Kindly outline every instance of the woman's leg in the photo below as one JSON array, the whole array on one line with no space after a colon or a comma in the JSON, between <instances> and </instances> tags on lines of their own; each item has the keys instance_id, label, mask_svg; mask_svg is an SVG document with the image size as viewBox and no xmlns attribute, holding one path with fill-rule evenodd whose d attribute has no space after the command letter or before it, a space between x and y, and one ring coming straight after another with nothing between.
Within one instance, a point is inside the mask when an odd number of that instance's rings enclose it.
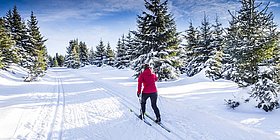
<instances>
[{"instance_id":1,"label":"woman's leg","mask_svg":"<svg viewBox=\"0 0 280 140\"><path fill-rule=\"evenodd\" d=\"M144 117L146 106L146 100L147 100L149 96L146 94L142 94L141 103L141 111L143 112L141 112L143 115Z\"/></svg>"},{"instance_id":2,"label":"woman's leg","mask_svg":"<svg viewBox=\"0 0 280 140\"><path fill-rule=\"evenodd\" d=\"M156 93L154 93L150 95L151 101L151 105L153 109L157 119L160 119L160 114L159 110L157 106L157 100L158 94Z\"/></svg>"}]
</instances>

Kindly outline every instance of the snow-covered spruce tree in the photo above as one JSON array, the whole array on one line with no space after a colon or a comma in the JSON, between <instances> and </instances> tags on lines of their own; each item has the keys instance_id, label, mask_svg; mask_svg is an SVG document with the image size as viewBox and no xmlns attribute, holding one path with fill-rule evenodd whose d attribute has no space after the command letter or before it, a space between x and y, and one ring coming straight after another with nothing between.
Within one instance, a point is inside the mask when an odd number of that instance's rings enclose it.
<instances>
[{"instance_id":1,"label":"snow-covered spruce tree","mask_svg":"<svg viewBox=\"0 0 280 140\"><path fill-rule=\"evenodd\" d=\"M48 62L48 67L53 67L53 60L52 56L48 55L48 59L47 64Z\"/></svg>"},{"instance_id":2,"label":"snow-covered spruce tree","mask_svg":"<svg viewBox=\"0 0 280 140\"><path fill-rule=\"evenodd\" d=\"M275 80L276 70L275 64L270 62L275 60L277 56L273 55L276 53L279 40L277 36L275 23L273 21L273 14L270 12L268 12L268 4L262 8L263 4L256 4L254 0L242 0L241 3L242 4L241 9L237 11L237 15L231 14L232 18L228 32L226 43L226 51L232 59L230 66L227 70L228 74L227 77L237 83L240 87L244 87L251 86L252 88L251 93L250 91L251 97L247 100L254 99L257 101L257 107L264 109L266 111L271 111L279 106L277 94L279 94L279 83Z\"/></svg>"},{"instance_id":3,"label":"snow-covered spruce tree","mask_svg":"<svg viewBox=\"0 0 280 140\"><path fill-rule=\"evenodd\" d=\"M206 67L206 62L209 58L211 54L209 53L213 52L214 46L211 46L212 39L212 35L211 26L206 15L204 13L204 17L200 27L198 38L198 42L197 46L192 48L193 55L192 59L189 63L187 68L187 72L189 76L193 76L200 72L200 71Z\"/></svg>"},{"instance_id":4,"label":"snow-covered spruce tree","mask_svg":"<svg viewBox=\"0 0 280 140\"><path fill-rule=\"evenodd\" d=\"M105 46L102 40L101 39L99 43L96 47L95 58L95 66L96 64L99 68L100 67L104 64L106 59L107 59L106 56L106 51Z\"/></svg>"},{"instance_id":5,"label":"snow-covered spruce tree","mask_svg":"<svg viewBox=\"0 0 280 140\"><path fill-rule=\"evenodd\" d=\"M126 36L122 35L121 39L118 40L117 45L117 49L115 61L114 67L118 67L116 68L121 69L128 67L129 67L130 62L129 60L129 56L128 58L127 53L128 49L125 43L125 37Z\"/></svg>"},{"instance_id":6,"label":"snow-covered spruce tree","mask_svg":"<svg viewBox=\"0 0 280 140\"><path fill-rule=\"evenodd\" d=\"M36 58L35 53L37 50L35 48L34 44L32 44L32 38L30 34L29 35L29 31L24 22L23 23L24 29L22 33L23 37L22 35L21 45L23 49L21 53L21 58L22 58L20 62L21 66L22 66L28 70L28 76L23 80L26 82L30 82L36 79L36 74L35 76L36 70Z\"/></svg>"},{"instance_id":7,"label":"snow-covered spruce tree","mask_svg":"<svg viewBox=\"0 0 280 140\"><path fill-rule=\"evenodd\" d=\"M136 72L135 76L137 77L141 71L144 63L148 63L152 66L160 81L165 80L178 78L180 73L179 66L180 68L179 51L179 43L180 45L179 35L176 29L176 25L172 14L169 13L168 8L168 1L161 2L161 0L145 0L145 7L147 10L147 12L142 12L142 15L138 15L137 23L138 28L137 31L133 31L135 41L137 49L137 53L132 68Z\"/></svg>"},{"instance_id":8,"label":"snow-covered spruce tree","mask_svg":"<svg viewBox=\"0 0 280 140\"><path fill-rule=\"evenodd\" d=\"M5 53L5 58L9 60L9 63L11 63L11 62L15 64L18 64L20 60L19 54L19 50L17 46L16 48L16 42L14 38L13 32L12 32L13 27L12 26L13 22L12 17L13 17L12 12L13 11L9 10L6 15L3 19L4 23L1 25L4 25L6 33L11 37L11 40L13 40L14 44L9 50L10 53Z\"/></svg>"},{"instance_id":9,"label":"snow-covered spruce tree","mask_svg":"<svg viewBox=\"0 0 280 140\"><path fill-rule=\"evenodd\" d=\"M112 49L109 42L107 43L106 52L106 59L107 57L106 63L107 65L112 66L114 65L115 57L114 51Z\"/></svg>"},{"instance_id":10,"label":"snow-covered spruce tree","mask_svg":"<svg viewBox=\"0 0 280 140\"><path fill-rule=\"evenodd\" d=\"M92 65L94 65L95 59L95 52L92 46L89 52L89 63Z\"/></svg>"},{"instance_id":11,"label":"snow-covered spruce tree","mask_svg":"<svg viewBox=\"0 0 280 140\"><path fill-rule=\"evenodd\" d=\"M13 50L18 53L16 54L19 58L19 63L20 65L28 70L28 76L26 77L24 81L31 81L35 79L38 76L44 72L41 71L45 71L47 67L46 63L47 59L46 50L42 50L46 48L41 49L35 48L39 46L37 41L35 40L39 38L37 38L32 35L35 35L34 30L29 27L31 27L30 25L26 26L25 22L22 19L18 11L16 5L11 12L11 10L10 9L6 15L5 20L5 26L7 30L12 37L12 38L15 42L15 49L13 49ZM32 18L29 22L29 24L31 24L31 20L35 20L32 24L37 22L37 21L34 15L32 14L31 18ZM33 25L36 26L38 25Z\"/></svg>"},{"instance_id":12,"label":"snow-covered spruce tree","mask_svg":"<svg viewBox=\"0 0 280 140\"><path fill-rule=\"evenodd\" d=\"M69 46L67 47L66 48L65 63L64 62L65 67L70 68L71 68L71 64L73 60L71 53L72 55L72 48L70 44L71 44L72 40L69 42Z\"/></svg>"},{"instance_id":13,"label":"snow-covered spruce tree","mask_svg":"<svg viewBox=\"0 0 280 140\"><path fill-rule=\"evenodd\" d=\"M222 49L224 45L224 40L222 24L219 22L218 17L217 15L216 17L215 24L213 25L212 38L210 45L211 50L209 58L206 62L206 72L205 70L206 77L208 77L213 80L216 80L222 78L222 69L223 53Z\"/></svg>"},{"instance_id":14,"label":"snow-covered spruce tree","mask_svg":"<svg viewBox=\"0 0 280 140\"><path fill-rule=\"evenodd\" d=\"M58 63L57 59L54 57L53 60L53 67L58 67L59 66Z\"/></svg>"},{"instance_id":15,"label":"snow-covered spruce tree","mask_svg":"<svg viewBox=\"0 0 280 140\"><path fill-rule=\"evenodd\" d=\"M273 68L270 68L265 66L262 68L260 68L260 74L259 72L258 82L254 84L251 94L250 98L256 99L257 103L256 107L260 108L266 111L267 112L280 107L279 104L279 100L278 96L280 87L279 84L275 80L278 74L276 72Z\"/></svg>"},{"instance_id":16,"label":"snow-covered spruce tree","mask_svg":"<svg viewBox=\"0 0 280 140\"><path fill-rule=\"evenodd\" d=\"M55 58L57 60L59 68L60 66L61 68L64 64L65 59L63 55L59 55L57 52Z\"/></svg>"},{"instance_id":17,"label":"snow-covered spruce tree","mask_svg":"<svg viewBox=\"0 0 280 140\"><path fill-rule=\"evenodd\" d=\"M15 49L19 58L19 62L21 66L26 67L24 68L30 67L31 63L30 62L32 57L30 53L32 51L30 51L32 47L30 43L30 36L28 35L27 28L18 11L16 6L14 6L13 11L9 10L5 18L5 26L7 30L12 36L12 37L15 42Z\"/></svg>"},{"instance_id":18,"label":"snow-covered spruce tree","mask_svg":"<svg viewBox=\"0 0 280 140\"><path fill-rule=\"evenodd\" d=\"M88 53L89 55L88 50L88 49L85 43L85 42L80 41L79 46L79 56L81 64L81 67L84 67L85 65L89 65L89 58Z\"/></svg>"},{"instance_id":19,"label":"snow-covered spruce tree","mask_svg":"<svg viewBox=\"0 0 280 140\"><path fill-rule=\"evenodd\" d=\"M239 40L236 40L232 38L236 38L238 31L237 20L234 18L233 17L231 21L229 21L229 28L225 29L227 30L227 34L226 34L224 39L225 43L224 43L225 45L223 49L222 50L223 55L222 62L223 63L222 68L222 75L223 79L230 80L231 80L231 76L233 71L235 71L235 64L233 63L234 61L231 57L231 53L233 49L232 47L233 45L231 44L238 44Z\"/></svg>"},{"instance_id":20,"label":"snow-covered spruce tree","mask_svg":"<svg viewBox=\"0 0 280 140\"><path fill-rule=\"evenodd\" d=\"M74 39L76 40L70 40L69 45L66 49L67 49L65 60L65 66L69 68L77 69L80 68L80 64L81 66L78 50L79 48L78 39Z\"/></svg>"},{"instance_id":21,"label":"snow-covered spruce tree","mask_svg":"<svg viewBox=\"0 0 280 140\"><path fill-rule=\"evenodd\" d=\"M256 107L260 108L266 111L266 112L271 111L280 107L279 102L279 97L278 97L280 90L280 73L279 52L280 48L279 47L279 36L279 32L276 31L276 27L275 24L270 24L271 29L270 33L277 38L275 38L271 40L270 44L268 43L266 48L268 48L273 49L265 52L259 52L263 56L265 60L261 61L261 64L259 64L258 82L253 85L251 96L249 97L256 99L257 103ZM259 50L262 51L264 50Z\"/></svg>"},{"instance_id":22,"label":"snow-covered spruce tree","mask_svg":"<svg viewBox=\"0 0 280 140\"><path fill-rule=\"evenodd\" d=\"M7 31L4 26L4 21L1 17L0 19L0 60L0 69L5 69L7 67L12 63L17 63L17 57L16 52L13 51L13 48L15 43L12 39L12 38Z\"/></svg>"},{"instance_id":23,"label":"snow-covered spruce tree","mask_svg":"<svg viewBox=\"0 0 280 140\"><path fill-rule=\"evenodd\" d=\"M213 80L213 81L219 79L223 78L222 77L222 68L223 52L221 50L217 50L213 56L212 54L206 63L207 67L205 73L206 77L207 77Z\"/></svg>"},{"instance_id":24,"label":"snow-covered spruce tree","mask_svg":"<svg viewBox=\"0 0 280 140\"><path fill-rule=\"evenodd\" d=\"M183 48L184 46L185 54L183 56L183 61L184 65L181 69L182 73L186 73L187 75L187 76L191 77L192 76L189 70L191 69L187 67L190 66L190 63L193 58L195 58L194 51L194 49L198 47L198 31L193 25L191 21L190 24L187 30L186 31L186 35L183 35L183 38L186 42L186 44L182 44Z\"/></svg>"},{"instance_id":25,"label":"snow-covered spruce tree","mask_svg":"<svg viewBox=\"0 0 280 140\"><path fill-rule=\"evenodd\" d=\"M33 79L37 78L39 76L43 76L45 71L47 70L47 50L44 44L44 41L45 43L46 39L44 39L39 30L38 23L38 19L37 21L36 17L33 12L31 12L30 21L29 19L27 24L28 26L28 32L31 40L30 41L31 45L30 52L27 52L33 56L31 59L32 61L29 63L33 63L32 67L30 67L29 75L32 76L29 78ZM32 77L34 78L31 78Z\"/></svg>"},{"instance_id":26,"label":"snow-covered spruce tree","mask_svg":"<svg viewBox=\"0 0 280 140\"><path fill-rule=\"evenodd\" d=\"M135 45L131 31L129 31L129 32L125 39L125 45L127 49L126 53L128 58L127 59L131 62L134 58L135 60L136 52L137 52L136 49Z\"/></svg>"}]
</instances>

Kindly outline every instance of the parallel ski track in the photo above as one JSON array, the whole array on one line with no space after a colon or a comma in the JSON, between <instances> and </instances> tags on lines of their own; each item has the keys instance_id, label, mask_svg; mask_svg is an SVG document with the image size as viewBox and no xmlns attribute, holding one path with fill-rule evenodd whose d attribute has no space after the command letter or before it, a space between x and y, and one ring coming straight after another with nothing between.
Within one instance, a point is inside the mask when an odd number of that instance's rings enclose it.
<instances>
[{"instance_id":1,"label":"parallel ski track","mask_svg":"<svg viewBox=\"0 0 280 140\"><path fill-rule=\"evenodd\" d=\"M13 139L17 139L19 137L22 139L40 139L44 137L44 134L42 134L46 128L40 126L43 126L45 122L45 120L48 120L48 112L51 112L51 104L48 104L52 102L52 98L55 98L55 95L54 95L43 101L47 102L38 110L40 112L38 113L37 114L36 119L31 118L30 120L22 122L22 119L26 112L22 111L21 116L19 120L16 128L13 135ZM17 134L20 128L21 129L26 128L26 126L30 126L30 132L29 132L26 134L20 134L22 133ZM56 91L57 87L55 88L53 88L53 93ZM34 92L33 92L29 95L33 95ZM30 96L30 101L32 96Z\"/></svg>"},{"instance_id":2,"label":"parallel ski track","mask_svg":"<svg viewBox=\"0 0 280 140\"><path fill-rule=\"evenodd\" d=\"M91 139L93 136L94 135L94 137L98 137L98 139L112 139L110 134L109 131L102 127L100 127L100 129L104 130L101 132L105 132L105 134L103 136L99 134L95 134L91 133L94 132L90 129L91 130L87 130L83 128L77 127L75 123L67 121L66 118L65 114L66 110L65 108L66 104L65 94L64 85L61 79L62 78L56 78L59 80L58 83L58 87L61 87L62 89L62 93L61 93L60 88L58 93L63 95L63 102L62 100L63 106L62 116L63 120L60 123L59 136L59 140L63 139L62 135L63 133L63 128L65 124L73 126L80 132L84 135L89 139ZM54 125L53 124L51 129L52 129L49 134L48 139L53 139L51 135L53 135L53 128L56 126ZM75 116L75 118L78 119L80 114L79 115L76 111L77 108L75 108L72 110ZM91 108L95 108L93 109L98 110L97 106L91 105ZM88 119L89 119L89 116L87 115L84 116ZM56 116L58 116L58 113L56 113ZM55 122L55 121L56 120L52 121ZM59 83L60 81L60 85ZM58 102L57 104L59 104ZM70 107L69 109L71 109ZM54 118L56 118L55 116ZM75 120L77 121L79 120ZM102 124L100 125L102 126ZM58 106L57 107L58 109Z\"/></svg>"},{"instance_id":3,"label":"parallel ski track","mask_svg":"<svg viewBox=\"0 0 280 140\"><path fill-rule=\"evenodd\" d=\"M57 98L55 110L50 127L49 134L48 132L47 140L57 139L60 140L62 139L63 129L65 114L65 96L64 87L61 78L58 78L56 74L57 89L58 89L57 94ZM55 137L54 130L55 128L59 128L57 129L59 130L57 134L59 136ZM57 75L57 72L55 72L56 73ZM59 122L58 124L56 123ZM60 117L60 121L59 119Z\"/></svg>"},{"instance_id":4,"label":"parallel ski track","mask_svg":"<svg viewBox=\"0 0 280 140\"><path fill-rule=\"evenodd\" d=\"M101 82L88 77L86 77L86 78L94 82L94 85L97 87L105 89L107 94L113 97L117 97L122 100L124 101L120 103L122 104L129 110L127 111L132 110L134 113L136 109L140 107L136 107L136 105L132 103L133 102L127 100L124 96L120 96L122 95L119 91L113 90L109 89L111 88L106 88L107 85L105 84L99 83ZM169 135L173 135L179 139L183 140L185 139L180 136L180 135L173 131L170 133L165 130L156 124L153 125L149 127L151 127L157 131L161 134L166 138L172 140L174 139L169 137L171 136ZM80 76L84 77L86 76L80 74L78 73L74 73Z\"/></svg>"}]
</instances>

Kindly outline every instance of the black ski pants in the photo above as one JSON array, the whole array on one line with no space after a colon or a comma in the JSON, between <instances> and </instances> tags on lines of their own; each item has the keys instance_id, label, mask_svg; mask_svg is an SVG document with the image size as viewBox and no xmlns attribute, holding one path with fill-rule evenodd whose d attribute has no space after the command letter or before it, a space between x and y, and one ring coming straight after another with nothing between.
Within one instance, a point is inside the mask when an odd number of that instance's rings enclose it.
<instances>
[{"instance_id":1,"label":"black ski pants","mask_svg":"<svg viewBox=\"0 0 280 140\"><path fill-rule=\"evenodd\" d=\"M149 97L151 101L152 110L153 109L155 114L157 118L160 118L160 114L159 110L157 106L157 99L158 95L156 91L155 93L150 93L148 94L142 93L141 108L143 114L145 113L146 107L146 102Z\"/></svg>"}]
</instances>

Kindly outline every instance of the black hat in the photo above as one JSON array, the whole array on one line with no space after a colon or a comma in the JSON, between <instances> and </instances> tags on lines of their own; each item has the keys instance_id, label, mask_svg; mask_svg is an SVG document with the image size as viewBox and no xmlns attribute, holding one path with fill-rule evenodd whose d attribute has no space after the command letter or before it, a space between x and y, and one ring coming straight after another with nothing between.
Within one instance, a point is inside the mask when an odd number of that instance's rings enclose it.
<instances>
[{"instance_id":1,"label":"black hat","mask_svg":"<svg viewBox=\"0 0 280 140\"><path fill-rule=\"evenodd\" d=\"M148 69L149 68L150 68L149 64L144 64L144 70Z\"/></svg>"}]
</instances>

